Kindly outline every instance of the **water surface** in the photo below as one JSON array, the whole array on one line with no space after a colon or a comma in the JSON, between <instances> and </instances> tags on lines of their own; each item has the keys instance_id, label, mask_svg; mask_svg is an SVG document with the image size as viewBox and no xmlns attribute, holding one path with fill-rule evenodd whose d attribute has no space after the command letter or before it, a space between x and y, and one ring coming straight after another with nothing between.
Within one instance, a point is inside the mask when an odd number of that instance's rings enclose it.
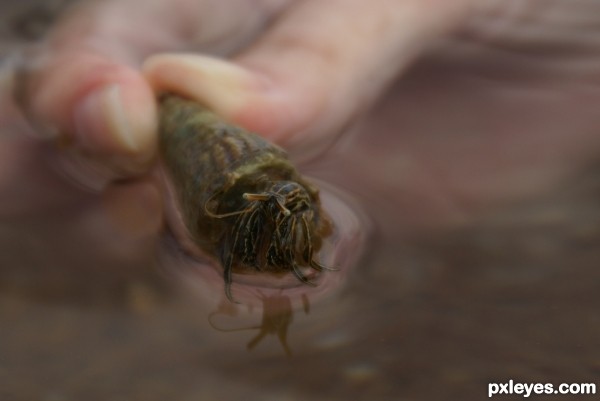
<instances>
[{"instance_id":1,"label":"water surface","mask_svg":"<svg viewBox=\"0 0 600 401\"><path fill-rule=\"evenodd\" d=\"M289 356L275 329L259 338L260 329L228 330L262 325L263 311L259 303L250 308L228 304L219 289L208 293L202 279L165 263L159 238L142 240L133 251L112 243L111 257L98 251L103 224L93 221L86 236L75 231L79 221L72 208L46 210L34 215L4 215L0 224L0 399L9 401L126 400L395 400L484 399L488 382L596 382L600 372L600 241L599 174L595 167L577 168L567 174L550 174L544 164L525 169L512 154L491 157L475 145L492 133L485 115L469 113L482 100L497 102L496 113L521 100L503 90L501 95L463 77L450 77L448 85L429 92L424 90L439 73L409 74L383 103L334 146L304 167L304 171L347 192L370 223L363 222L364 253L356 260L357 249L345 249L351 262L336 289L307 305L300 296L289 299L291 309L278 312L287 335ZM429 106L448 104L444 112L431 114ZM446 93L459 86L465 95L458 98Z\"/></svg>"}]
</instances>

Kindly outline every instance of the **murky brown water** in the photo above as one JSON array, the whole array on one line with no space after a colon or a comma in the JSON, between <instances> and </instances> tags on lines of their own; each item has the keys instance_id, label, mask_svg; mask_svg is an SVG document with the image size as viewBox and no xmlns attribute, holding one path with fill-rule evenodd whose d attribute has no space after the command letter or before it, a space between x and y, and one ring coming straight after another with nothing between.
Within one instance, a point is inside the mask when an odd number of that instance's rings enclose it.
<instances>
[{"instance_id":1,"label":"murky brown water","mask_svg":"<svg viewBox=\"0 0 600 401\"><path fill-rule=\"evenodd\" d=\"M156 238L136 244L147 251L141 255L112 244L112 256L104 257L96 251L101 229L83 236L75 231L79 218L72 208L35 215L4 216L0 224L0 399L9 401L124 400L430 400L478 400L487 397L487 382L597 382L600 374L600 183L596 169L579 169L567 179L557 179L528 195L516 196L504 180L486 177L498 192L481 196L453 195L447 180L428 180L421 163L414 163L425 144L444 150L421 158L449 176L468 153L471 143L446 134L460 131L464 120L439 117L439 127L427 116L415 118L406 102L425 102L414 95L426 80L416 73L349 136L304 170L346 191L368 217L370 228L363 221L366 249L359 261L353 260L358 248L346 247L342 253L350 265L336 289L307 305L301 297L274 299L276 292L265 297L279 305L289 301L293 310L277 310L264 337L258 337L261 329L227 330L261 325L263 316L260 303L250 309L223 301L222 288L208 291L200 276L181 265L169 265ZM288 356L280 340L281 328L287 329ZM476 91L473 104L486 95ZM437 93L433 97L443 103L445 95ZM423 132L439 134L420 139ZM534 188L541 180L529 177ZM464 181L478 182L464 173Z\"/></svg>"},{"instance_id":2,"label":"murky brown water","mask_svg":"<svg viewBox=\"0 0 600 401\"><path fill-rule=\"evenodd\" d=\"M375 236L367 257L353 269L342 290L325 300L312 305L308 314L298 309L289 328L287 341L294 355L287 357L277 337L269 334L250 352L246 347L259 331L219 332L210 327L207 316L217 309L213 303L178 284L154 265L133 266L126 263L103 266L86 259L86 249L69 252L58 243L39 243L36 238L48 238L37 223L2 224L2 259L0 307L0 393L2 400L39 400L290 399L363 399L384 400L483 399L487 382L512 378L529 382L595 381L600 370L598 301L599 217L597 205L583 202L568 206L550 203L504 214L473 226L421 235L417 238L401 234L384 238ZM260 309L249 313L242 307L237 318L228 316L226 310L214 323L225 328L255 326L261 322ZM46 255L56 253L53 260Z\"/></svg>"}]
</instances>

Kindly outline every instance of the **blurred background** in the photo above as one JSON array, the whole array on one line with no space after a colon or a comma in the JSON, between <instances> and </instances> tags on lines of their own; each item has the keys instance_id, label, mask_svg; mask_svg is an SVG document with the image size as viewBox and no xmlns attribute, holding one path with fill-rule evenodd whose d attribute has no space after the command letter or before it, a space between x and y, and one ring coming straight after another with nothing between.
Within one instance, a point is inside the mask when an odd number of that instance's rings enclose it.
<instances>
[{"instance_id":1,"label":"blurred background","mask_svg":"<svg viewBox=\"0 0 600 401\"><path fill-rule=\"evenodd\" d=\"M597 382L600 372L600 173L598 161L598 89L581 70L557 68L573 47L556 49L546 43L536 56L546 66L541 69L522 54L532 54L532 48L488 36L484 48L471 45L481 22L475 21L408 70L376 107L316 158L302 166L302 171L340 189L362 225L361 248L345 271L343 284L331 295L306 307L300 299L291 299L292 307L267 319L259 304L253 311L221 303L221 288L207 296L205 285L184 282L202 279L185 273L164 258L165 237L135 236L110 238L103 215L76 214L94 195L81 195L77 204L56 203L33 212L24 205L35 203L39 188L61 180L42 168L43 151L29 151L18 135L0 135L0 217L0 399L9 401L130 400L392 400L484 399L489 382L517 381L527 383ZM3 1L0 26L1 62L7 63L13 51L40 38L70 1ZM25 182L10 177L8 160L40 170ZM217 311L216 328L261 327L268 332L251 350L246 349L261 329L225 332L213 328L208 316ZM280 340L281 331L287 332L288 356ZM64 182L64 192L76 191Z\"/></svg>"}]
</instances>

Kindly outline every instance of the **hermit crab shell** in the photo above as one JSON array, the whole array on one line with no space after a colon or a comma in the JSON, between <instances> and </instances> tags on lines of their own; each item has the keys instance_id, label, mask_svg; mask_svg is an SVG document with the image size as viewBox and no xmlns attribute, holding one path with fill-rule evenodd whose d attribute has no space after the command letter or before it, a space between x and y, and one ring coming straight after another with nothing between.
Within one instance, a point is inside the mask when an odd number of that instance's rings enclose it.
<instances>
[{"instance_id":1,"label":"hermit crab shell","mask_svg":"<svg viewBox=\"0 0 600 401\"><path fill-rule=\"evenodd\" d=\"M162 161L172 186L181 218L194 245L219 262L224 270L226 284L231 283L231 272L262 272L273 274L294 272L302 281L308 282L301 269L308 266L319 272L324 268L316 259L316 255L332 228L330 220L322 209L317 188L299 174L282 149L254 134L228 123L196 103L174 95L166 95L161 98L160 115L160 144Z\"/></svg>"}]
</instances>

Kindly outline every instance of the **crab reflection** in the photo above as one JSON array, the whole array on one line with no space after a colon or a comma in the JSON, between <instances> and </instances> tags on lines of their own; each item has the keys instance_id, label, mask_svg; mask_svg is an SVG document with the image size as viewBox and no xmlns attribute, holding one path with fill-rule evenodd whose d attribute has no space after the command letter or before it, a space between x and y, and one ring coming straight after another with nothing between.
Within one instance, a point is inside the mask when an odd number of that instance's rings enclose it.
<instances>
[{"instance_id":1,"label":"crab reflection","mask_svg":"<svg viewBox=\"0 0 600 401\"><path fill-rule=\"evenodd\" d=\"M288 357L292 357L292 352L287 340L288 329L293 321L294 313L294 309L290 297L283 294L283 289L276 294L266 295L258 289L259 296L258 298L262 304L262 320L260 324L255 326L235 328L224 328L215 323L215 317L219 315L224 315L232 317L236 316L238 311L237 307L231 303L226 301L221 303L216 311L212 312L208 317L210 325L215 329L222 332L230 332L248 330L260 330L247 344L247 349L252 350L268 335L276 335L285 352ZM310 310L310 304L307 295L302 293L301 298L304 313L308 314Z\"/></svg>"},{"instance_id":2,"label":"crab reflection","mask_svg":"<svg viewBox=\"0 0 600 401\"><path fill-rule=\"evenodd\" d=\"M166 277L172 276L181 287L177 292L191 296L196 306L195 313L201 308L208 314L209 324L218 332L236 332L248 330L258 330L246 346L250 350L255 349L271 335L277 337L286 354L291 355L291 350L288 344L288 331L294 319L296 310L303 310L307 315L310 308L324 301L333 299L342 290L352 268L357 265L367 244L366 240L371 232L371 224L350 196L335 188L319 181L322 196L321 200L333 223L334 231L323 243L321 248L322 262L328 266L337 266L340 270L333 272L323 272L312 277L316 286L306 286L291 273L283 276L264 273L234 274L231 286L236 302L231 302L224 294L224 273L218 262L205 255L199 250L193 252L193 245L185 235L177 235L175 231L184 229L183 225L176 226L182 219L175 207L167 207L165 211L174 213L168 220L173 223L165 232L159 254L161 270ZM247 323L249 319L260 319L254 323ZM253 311L259 311L262 315L261 319Z\"/></svg>"}]
</instances>

